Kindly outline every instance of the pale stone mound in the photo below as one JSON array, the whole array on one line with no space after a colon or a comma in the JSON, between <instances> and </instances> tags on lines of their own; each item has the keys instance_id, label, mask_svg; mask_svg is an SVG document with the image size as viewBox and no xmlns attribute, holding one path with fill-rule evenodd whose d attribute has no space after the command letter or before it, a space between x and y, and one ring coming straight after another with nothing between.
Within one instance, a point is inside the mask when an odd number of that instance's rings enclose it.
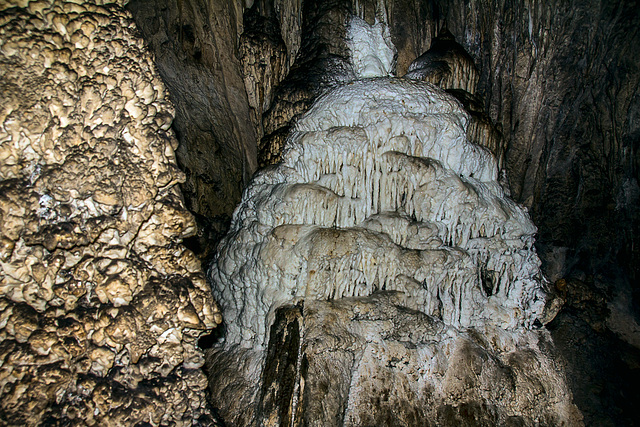
<instances>
[{"instance_id":1,"label":"pale stone mound","mask_svg":"<svg viewBox=\"0 0 640 427\"><path fill-rule=\"evenodd\" d=\"M430 84L394 79L360 80L325 94L297 124L287 143L282 164L255 177L235 214L232 230L220 246L220 253L211 272L215 294L224 305L228 327L227 341L248 347L263 346L276 307L308 298L319 299L365 296L380 290L396 290L406 294L406 306L440 318L450 326L481 326L487 323L507 329L531 326L545 306L538 258L532 245L536 230L525 210L508 199L497 182L497 167L491 153L465 139L467 116L454 99Z\"/></svg>"},{"instance_id":2,"label":"pale stone mound","mask_svg":"<svg viewBox=\"0 0 640 427\"><path fill-rule=\"evenodd\" d=\"M551 349L548 333L529 330L542 317L545 302L544 281L533 243L536 229L525 210L506 197L498 181L497 164L490 152L466 139L468 116L455 99L428 83L389 78L358 80L327 92L297 123L287 142L281 163L255 176L235 214L230 232L221 243L210 273L214 294L223 307L226 321L225 342L211 352L210 366L220 374L211 384L214 398L227 420L238 425L464 425L475 420L482 425L557 425L581 422Z\"/></svg>"},{"instance_id":3,"label":"pale stone mound","mask_svg":"<svg viewBox=\"0 0 640 427\"><path fill-rule=\"evenodd\" d=\"M328 91L297 122L287 140L281 163L257 175L247 190L209 272L216 298L222 303L227 325L223 342L210 352L209 365L217 376L211 383L212 394L226 420L235 425L376 425L403 426L426 425L549 425L580 424L580 415L573 404L559 365L555 363L548 333L531 329L536 321L544 320L545 295L539 260L533 246L536 229L525 210L507 197L499 184L495 156L467 139L468 115L454 98L429 83L378 76L355 81ZM386 75L392 49L384 44L384 30L353 19L350 26L352 63L358 76Z\"/></svg>"}]
</instances>

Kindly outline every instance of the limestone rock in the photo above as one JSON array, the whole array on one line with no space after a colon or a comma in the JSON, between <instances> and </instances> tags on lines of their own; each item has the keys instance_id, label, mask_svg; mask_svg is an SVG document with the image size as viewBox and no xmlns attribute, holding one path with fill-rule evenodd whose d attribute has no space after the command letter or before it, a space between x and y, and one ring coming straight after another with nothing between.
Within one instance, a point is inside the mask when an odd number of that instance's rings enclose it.
<instances>
[{"instance_id":1,"label":"limestone rock","mask_svg":"<svg viewBox=\"0 0 640 427\"><path fill-rule=\"evenodd\" d=\"M261 167L280 162L286 137L294 121L310 108L315 98L331 87L352 80L354 76L353 68L350 62L350 55L347 43L347 24L350 14L350 3L322 0L313 2L302 2L301 12L304 18L300 27L301 39L298 54L287 75L273 92L273 101L263 116L264 137L258 144L258 162Z\"/></svg>"},{"instance_id":2,"label":"limestone rock","mask_svg":"<svg viewBox=\"0 0 640 427\"><path fill-rule=\"evenodd\" d=\"M237 425L415 425L419 419L450 426L481 418L486 425L514 422L580 425L580 418L561 373L556 372L551 357L535 350L544 335L528 330L543 314L546 287L532 241L536 230L525 210L508 199L499 186L497 164L490 152L466 140L468 116L456 100L431 84L402 79L377 77L353 81L327 92L298 120L288 138L281 163L255 176L235 214L230 232L222 241L210 272L215 297L222 303L227 322L224 340L210 352L209 367L217 376L224 372L225 380L211 382L213 399L227 420ZM364 56L360 69L385 74L382 58ZM492 395L495 378L504 378L501 395ZM531 376L524 366L533 361L543 367ZM231 374L225 366L231 361L241 367ZM467 335L477 336L481 344L472 344ZM281 309L293 303L301 308Z\"/></svg>"},{"instance_id":3,"label":"limestone rock","mask_svg":"<svg viewBox=\"0 0 640 427\"><path fill-rule=\"evenodd\" d=\"M307 301L297 321L303 325L297 374L298 388L291 388L292 395L297 392L296 410L298 425L426 425L486 425L579 425L581 417L570 399L570 394L553 355L548 332L507 332L499 329L479 332L473 328L461 333L450 329L440 321L421 312L405 309L398 294L384 292L369 297L331 301ZM283 360L283 346L276 344L280 354L269 357L265 371Z\"/></svg>"},{"instance_id":4,"label":"limestone rock","mask_svg":"<svg viewBox=\"0 0 640 427\"><path fill-rule=\"evenodd\" d=\"M250 107L244 85L238 38L242 32L242 2L220 1L206 3L196 0L183 2L147 0L134 0L127 5L154 57L154 61L175 106L175 118L173 125L180 145L176 149L177 162L187 176L181 186L187 208L197 216L198 234L194 240L194 248L204 257L210 256L211 245L209 241L216 241L226 230L235 205L239 202L242 190L256 169L256 131L251 118Z\"/></svg>"},{"instance_id":5,"label":"limestone rock","mask_svg":"<svg viewBox=\"0 0 640 427\"><path fill-rule=\"evenodd\" d=\"M474 61L448 30L442 29L437 37L432 40L431 47L409 65L405 78L430 82L446 90L460 101L470 116L470 120L467 130L467 137L476 144L486 147L493 153L497 160L498 166L501 171L504 167L505 144L501 133L484 112L483 99L476 93L479 76ZM509 191L508 185L504 185L506 191Z\"/></svg>"},{"instance_id":6,"label":"limestone rock","mask_svg":"<svg viewBox=\"0 0 640 427\"><path fill-rule=\"evenodd\" d=\"M178 143L170 129L173 113L165 88L129 14L122 9L123 2L32 1L3 11L0 26L0 79L3 85L0 118L0 237L3 249L0 264L0 418L8 425L43 424L132 425L143 422L166 425L213 422L204 395L207 380L200 369L204 359L196 345L198 337L222 321L196 257L180 243L195 232L194 220L185 208L177 186L185 177L177 168L174 151Z\"/></svg>"},{"instance_id":7,"label":"limestone rock","mask_svg":"<svg viewBox=\"0 0 640 427\"><path fill-rule=\"evenodd\" d=\"M581 425L582 415L571 402L571 397L548 332L543 330L510 332L501 329L456 331L437 319L404 306L403 296L396 292L385 291L366 297L346 298L332 301L308 300L295 306L283 306L277 310L262 374L243 369L226 373L224 382L217 381L212 389L226 395L230 402L245 402L227 412L223 405L225 419L233 425L348 425L412 426L575 425ZM263 356L252 349L228 354L219 349L210 353L209 364L224 365L232 361L241 367L256 366ZM255 409L246 403L253 399L257 401ZM250 387L242 387L250 376Z\"/></svg>"},{"instance_id":8,"label":"limestone rock","mask_svg":"<svg viewBox=\"0 0 640 427\"><path fill-rule=\"evenodd\" d=\"M262 345L276 307L296 298L336 298L369 294L381 289L406 291L409 306L440 316L453 326L469 326L490 319L504 327L530 326L543 307L538 259L531 245L536 230L524 211L506 198L497 182L497 167L490 153L465 140L467 115L452 98L432 86L393 78L356 81L323 95L295 126L281 166L258 175L247 189L242 203L236 212L230 234L223 240L212 274L215 295L224 303L228 320L227 339L245 346Z\"/></svg>"}]
</instances>

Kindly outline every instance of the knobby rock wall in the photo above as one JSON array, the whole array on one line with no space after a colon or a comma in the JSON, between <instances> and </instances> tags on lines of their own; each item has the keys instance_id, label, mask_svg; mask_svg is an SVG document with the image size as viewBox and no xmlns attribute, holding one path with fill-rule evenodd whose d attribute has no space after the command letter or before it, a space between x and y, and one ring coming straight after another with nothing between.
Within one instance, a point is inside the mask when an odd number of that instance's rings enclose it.
<instances>
[{"instance_id":1,"label":"knobby rock wall","mask_svg":"<svg viewBox=\"0 0 640 427\"><path fill-rule=\"evenodd\" d=\"M256 169L256 132L249 109L238 52L238 36L243 33L242 6L239 2L225 1L204 2L195 0L181 1L159 1L136 0L127 5L149 48L155 55L155 62L176 108L176 119L173 126L179 142L176 152L178 164L187 176L181 185L187 208L196 215L199 225L198 236L194 239L192 248L206 257L212 247L211 242L220 238L226 230L235 205L239 202L242 190Z\"/></svg>"},{"instance_id":2,"label":"knobby rock wall","mask_svg":"<svg viewBox=\"0 0 640 427\"><path fill-rule=\"evenodd\" d=\"M180 242L195 232L194 219L185 208L178 187L185 175L177 168L174 151L178 144L171 128L173 109L163 84L129 14L123 10L123 2L79 1L7 1L0 4L0 257L0 420L7 425L69 424L78 425L175 425L213 422L205 396L206 378L200 369L204 360L196 344L198 337L222 321L204 278L198 258Z\"/></svg>"}]
</instances>

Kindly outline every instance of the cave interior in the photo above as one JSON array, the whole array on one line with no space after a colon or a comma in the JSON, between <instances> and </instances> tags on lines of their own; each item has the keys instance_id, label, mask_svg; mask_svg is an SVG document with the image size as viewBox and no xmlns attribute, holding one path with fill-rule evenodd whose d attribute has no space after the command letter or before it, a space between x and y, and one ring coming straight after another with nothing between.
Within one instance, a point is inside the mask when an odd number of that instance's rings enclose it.
<instances>
[{"instance_id":1,"label":"cave interior","mask_svg":"<svg viewBox=\"0 0 640 427\"><path fill-rule=\"evenodd\" d=\"M28 51L23 42L10 43L32 19L35 44L66 25L72 49L95 49L72 35L83 16L96 12L111 22L93 21L107 46L116 46L122 30L132 39L124 53L113 47L111 57L141 54L149 68L124 64L124 75L131 74L131 91L143 98L144 86L134 74L146 75L157 93L146 107L140 130L132 131L137 112L129 103L104 98L92 107L78 94L86 117L103 105L128 114L115 126L117 134L151 140L142 149L163 160L147 174L118 150L92 156L63 131L52 137L62 153L14 163L8 152L26 150L3 136L1 189L3 275L17 277L15 263L29 264L28 279L43 287L31 260L43 259L43 278L52 270L53 296L42 300L17 297L11 279L2 283L2 325L0 396L4 396L0 416L9 425L43 425L83 420L88 424L169 425L173 424L242 425L242 418L228 419L227 412L244 408L242 400L220 411L210 394L223 392L210 384L239 370L257 369L254 365L236 366L241 356L218 354L215 363L204 362L226 334L224 303L219 312L203 273L215 262L218 245L229 229L234 213L254 175L281 164L287 139L319 97L354 80L347 25L354 15L372 27L382 22L395 49L391 76L427 81L447 91L469 115L474 138L495 156L504 193L528 211L537 229L535 245L548 294L558 303L549 322L533 326L549 331L553 357L562 371L578 411L576 425L611 426L636 425L640 378L640 6L637 1L397 0L160 0L94 1L96 9L78 12L73 1L1 1L3 100L3 135L19 135L14 123L34 134L49 132L34 119L9 117L23 106L55 104L50 98L22 102L42 80L35 78L16 84L19 67L42 67L41 63L16 60L16 52ZM268 399L268 386L295 389L298 385L285 366L269 366L262 375L257 413L264 425L298 425L315 423L299 411L320 411L307 401L286 404ZM470 406L439 409L437 420L426 420L420 411L401 419L404 425L491 425L502 416L489 407ZM267 358L295 359L303 306L299 304L277 312L270 339L280 339L281 354L269 346ZM88 266L113 256L94 248L111 229L126 231L138 227L130 241L124 267L112 263L100 268ZM174 339L143 334L144 324L188 301L191 308L179 308L180 325L157 327L182 331ZM29 342L66 328L59 343L65 349L55 361ZM72 297L71 283L82 283L81 271L93 268L109 285ZM58 199L84 199L94 193L102 195L95 216L90 205L68 203L67 220ZM186 398L158 398L183 412L182 418L169 418L154 400L165 393ZM121 271L128 271L142 285L110 291L113 281L129 283ZM395 408L382 418L359 421L363 425L394 425ZM136 324L133 337L111 332L119 321ZM139 205L137 196L155 202L125 215L116 207ZM114 195L99 189L101 180L116 188L131 182L130 189ZM334 425L358 425L348 407ZM20 352L38 354L39 359L21 365ZM54 115L74 117L62 101ZM56 290L64 272L68 277L64 296ZM328 308L304 303L309 316ZM18 319L33 319L21 338ZM48 12L78 17L76 21L47 17ZM35 219L14 220L30 210L38 210ZM100 141L108 139L110 131L92 131ZM72 196L55 196L56 187L71 192ZM175 154L168 155L157 147L172 146ZM80 125L76 137L90 141ZM175 347L152 347L157 339ZM84 60L69 52L67 63ZM510 425L530 425L512 416ZM119 94L128 92L118 76ZM86 59L85 68L98 66Z\"/></svg>"}]
</instances>

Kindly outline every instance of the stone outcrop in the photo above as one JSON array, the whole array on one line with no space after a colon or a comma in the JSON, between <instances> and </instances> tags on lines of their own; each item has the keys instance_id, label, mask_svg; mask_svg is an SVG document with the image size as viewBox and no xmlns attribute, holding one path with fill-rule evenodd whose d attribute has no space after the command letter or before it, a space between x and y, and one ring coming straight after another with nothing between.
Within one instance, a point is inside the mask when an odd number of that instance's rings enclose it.
<instances>
[{"instance_id":1,"label":"stone outcrop","mask_svg":"<svg viewBox=\"0 0 640 427\"><path fill-rule=\"evenodd\" d=\"M179 144L176 150L177 163L187 176L181 186L187 208L197 216L199 234L189 242L194 251L206 258L211 255L212 244L226 232L234 208L239 201L242 191L256 168L256 133L245 88L240 58L239 37L243 32L242 2L223 1L205 2L195 0L179 1L134 0L127 5L154 57L160 76L165 83L176 110L173 125Z\"/></svg>"},{"instance_id":2,"label":"stone outcrop","mask_svg":"<svg viewBox=\"0 0 640 427\"><path fill-rule=\"evenodd\" d=\"M355 80L326 91L293 126L278 164L257 174L245 191L227 236L222 241L209 273L214 293L225 312L226 334L209 352L208 365L212 373L212 399L227 421L235 425L459 425L476 421L483 425L582 424L560 368L554 360L548 332L531 330L554 317L545 314L545 283L533 244L536 229L525 210L507 198L499 184L497 162L490 152L466 139L469 116L453 97L429 83L389 77L394 51L383 23L369 24L356 16L348 22L348 39ZM229 363L239 367L230 372Z\"/></svg>"},{"instance_id":3,"label":"stone outcrop","mask_svg":"<svg viewBox=\"0 0 640 427\"><path fill-rule=\"evenodd\" d=\"M640 10L632 3L620 1L607 3L591 0L569 3L556 1L517 2L388 0L383 2L365 0L330 2L373 24L376 17L386 14L392 40L397 49L397 75L404 76L412 62L427 51L445 26L474 61L478 75L477 93L472 95L451 91L473 116L467 134L472 141L482 142L496 154L500 167L507 170L508 182L502 177L502 183L515 200L528 206L539 229L537 244L544 270L553 282L563 278L587 283L593 292L605 292L610 311L602 312L609 329L588 331L587 335L615 332L621 346L638 341L638 320L640 264L640 211L638 125L640 69L636 58L640 55ZM634 417L634 412L620 407L625 400L615 392L606 400L594 392L580 394L579 405L590 413L599 412L597 424L604 418L618 425ZM284 12L289 22L299 22L298 12L309 2L273 1L281 23ZM586 375L579 382L582 391L608 389L610 381ZM568 361L590 360L587 347L576 346L565 352ZM301 115L312 103L293 102L271 106L273 110L299 108L291 117ZM635 365L615 351L610 353L612 366L621 366L626 373ZM301 29L302 36L283 31L283 39L305 37L321 26ZM279 133L278 147L283 147L287 129ZM596 342L613 342L607 334ZM622 383L629 376L625 373L617 377ZM295 31L304 26L288 26Z\"/></svg>"},{"instance_id":4,"label":"stone outcrop","mask_svg":"<svg viewBox=\"0 0 640 427\"><path fill-rule=\"evenodd\" d=\"M270 337L271 341L259 392L258 425L285 425L472 426L490 426L579 425L582 416L570 402L566 381L560 373L564 368L557 363L548 332L529 332L514 334L499 330L487 331L469 330L461 334L448 328L442 321L405 307L402 295L392 292L382 292L369 297L331 301L309 300L302 305L278 309ZM270 381L274 372L279 375L277 381Z\"/></svg>"},{"instance_id":5,"label":"stone outcrop","mask_svg":"<svg viewBox=\"0 0 640 427\"><path fill-rule=\"evenodd\" d=\"M211 296L197 257L180 243L195 232L194 219L184 206L178 187L185 175L177 168L174 151L178 144L170 128L174 112L165 88L129 14L122 9L123 2L55 1L3 2L0 17L0 231L0 418L5 425L71 424L76 425L191 425L195 419L204 424L213 423L205 397L206 379L201 369L204 357L196 345L199 337L221 322L221 316Z\"/></svg>"}]
</instances>

